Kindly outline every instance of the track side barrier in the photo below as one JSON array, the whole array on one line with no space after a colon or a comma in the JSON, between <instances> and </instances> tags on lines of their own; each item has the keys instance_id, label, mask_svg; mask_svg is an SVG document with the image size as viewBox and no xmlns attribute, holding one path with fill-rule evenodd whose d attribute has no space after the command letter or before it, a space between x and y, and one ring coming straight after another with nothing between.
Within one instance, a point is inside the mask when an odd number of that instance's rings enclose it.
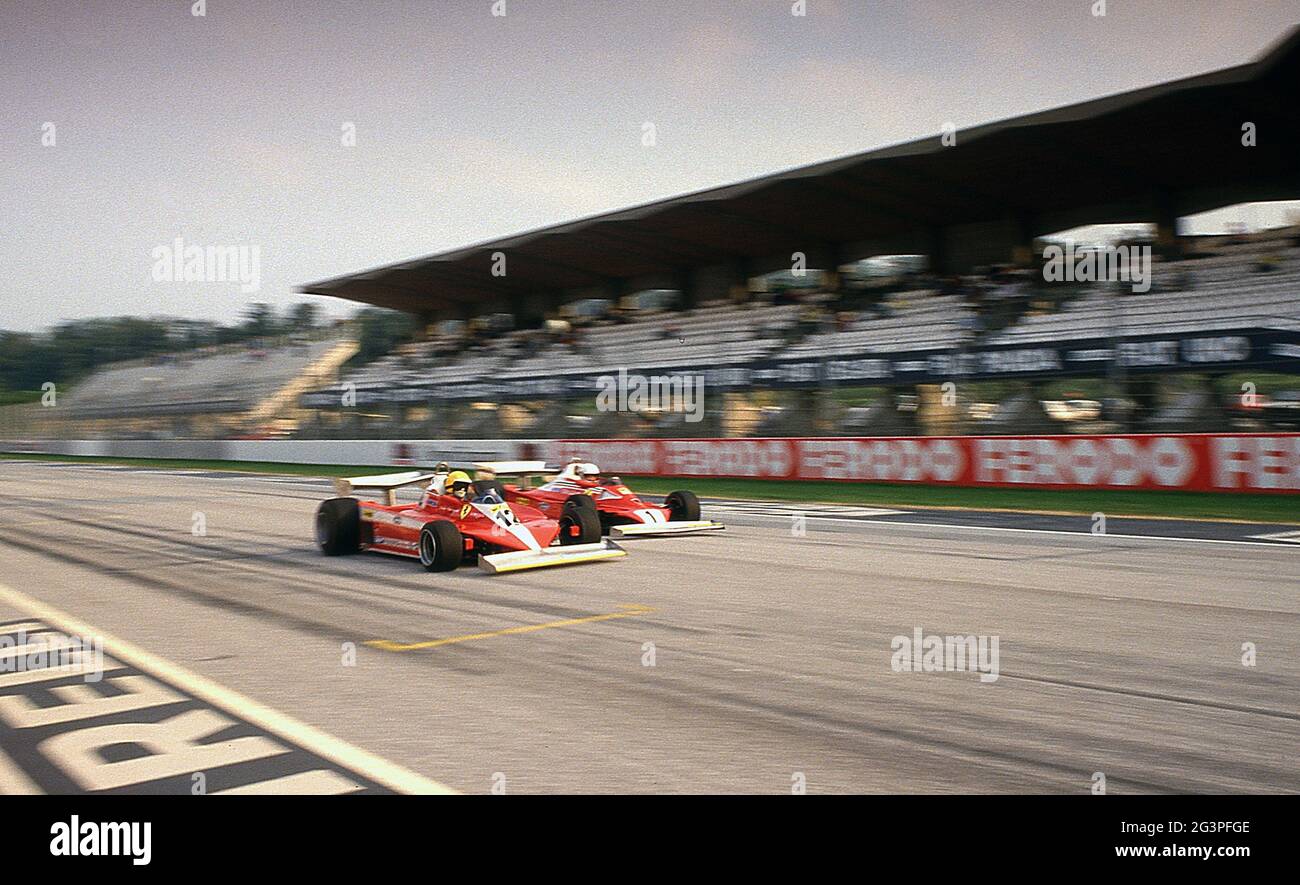
<instances>
[{"instance_id":1,"label":"track side barrier","mask_svg":"<svg viewBox=\"0 0 1300 885\"><path fill-rule=\"evenodd\" d=\"M138 458L202 459L283 463L429 466L443 459L460 466L482 461L543 458L555 464L576 457L597 463L606 473L689 478L705 477L903 483L949 486L1082 489L1130 489L1294 493L1300 491L1300 434L1073 435L938 437L597 440L138 440L134 441L64 440L0 442L0 451Z\"/></svg>"},{"instance_id":2,"label":"track side barrier","mask_svg":"<svg viewBox=\"0 0 1300 885\"><path fill-rule=\"evenodd\" d=\"M558 440L546 445L546 458L555 461L576 457L598 463L605 472L689 478L700 477L907 483L956 486L1079 489L1126 489L1294 493L1300 490L1300 434L1171 434L1167 435L1090 435L935 437L714 439L610 440Z\"/></svg>"}]
</instances>

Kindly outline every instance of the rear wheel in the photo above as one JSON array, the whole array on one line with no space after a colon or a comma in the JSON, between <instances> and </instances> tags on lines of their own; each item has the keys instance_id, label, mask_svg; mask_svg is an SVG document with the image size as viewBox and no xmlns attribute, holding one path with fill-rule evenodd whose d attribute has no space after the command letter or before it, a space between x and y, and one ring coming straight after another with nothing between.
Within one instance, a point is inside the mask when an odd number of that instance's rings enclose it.
<instances>
[{"instance_id":1,"label":"rear wheel","mask_svg":"<svg viewBox=\"0 0 1300 885\"><path fill-rule=\"evenodd\" d=\"M446 520L437 520L424 525L421 530L418 545L420 562L427 570L438 572L453 570L460 564L463 554L461 533L454 524Z\"/></svg>"},{"instance_id":2,"label":"rear wheel","mask_svg":"<svg viewBox=\"0 0 1300 885\"><path fill-rule=\"evenodd\" d=\"M594 502L588 496L575 496L567 501L560 519L560 541L561 545L596 543L601 540L601 522ZM578 498L586 501L586 505L580 502Z\"/></svg>"},{"instance_id":3,"label":"rear wheel","mask_svg":"<svg viewBox=\"0 0 1300 885\"><path fill-rule=\"evenodd\" d=\"M692 491L681 490L670 493L665 499L665 506L669 509L673 521L696 521L700 519L700 505L697 497Z\"/></svg>"},{"instance_id":4,"label":"rear wheel","mask_svg":"<svg viewBox=\"0 0 1300 885\"><path fill-rule=\"evenodd\" d=\"M359 507L356 499L348 497L329 499L322 502L317 511L315 519L315 539L318 546L325 555L340 555L358 552L360 540L360 520Z\"/></svg>"}]
</instances>

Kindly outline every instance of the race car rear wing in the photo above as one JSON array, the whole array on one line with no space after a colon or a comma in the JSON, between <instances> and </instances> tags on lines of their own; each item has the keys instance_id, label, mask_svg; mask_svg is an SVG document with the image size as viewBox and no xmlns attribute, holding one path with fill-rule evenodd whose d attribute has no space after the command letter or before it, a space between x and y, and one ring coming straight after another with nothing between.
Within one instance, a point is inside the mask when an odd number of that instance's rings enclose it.
<instances>
[{"instance_id":1,"label":"race car rear wing","mask_svg":"<svg viewBox=\"0 0 1300 885\"><path fill-rule=\"evenodd\" d=\"M396 506L396 490L401 487L426 483L433 479L438 474L415 471L395 473L347 478L335 478L335 489L340 496L350 496L357 490L374 489L386 491L386 505Z\"/></svg>"},{"instance_id":2,"label":"race car rear wing","mask_svg":"<svg viewBox=\"0 0 1300 885\"><path fill-rule=\"evenodd\" d=\"M554 473L558 468L549 467L545 461L539 460L525 461L514 461L478 462L474 464L475 469L483 475L478 478L490 479L500 475L515 476Z\"/></svg>"}]
</instances>

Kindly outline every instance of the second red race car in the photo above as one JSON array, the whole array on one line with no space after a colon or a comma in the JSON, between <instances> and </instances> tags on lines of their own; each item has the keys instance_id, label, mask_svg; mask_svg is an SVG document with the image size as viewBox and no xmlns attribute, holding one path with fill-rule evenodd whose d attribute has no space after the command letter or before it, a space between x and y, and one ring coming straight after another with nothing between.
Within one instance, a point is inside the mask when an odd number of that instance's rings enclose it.
<instances>
[{"instance_id":1,"label":"second red race car","mask_svg":"<svg viewBox=\"0 0 1300 885\"><path fill-rule=\"evenodd\" d=\"M673 491L666 496L662 505L646 502L630 490L617 476L602 477L596 464L575 460L561 468L548 468L544 461L483 462L475 464L477 481L497 490L500 496L515 506L531 507L549 515L555 515L571 504L575 495L587 496L591 501L600 521L602 533L617 538L653 535L677 535L720 530L726 528L722 523L701 519L700 504L696 494L686 490ZM516 478L519 482L503 482L502 477Z\"/></svg>"},{"instance_id":2,"label":"second red race car","mask_svg":"<svg viewBox=\"0 0 1300 885\"><path fill-rule=\"evenodd\" d=\"M415 558L429 571L450 571L464 562L476 562L485 572L496 573L605 560L625 556L626 552L610 541L602 540L599 519L585 495L546 514L537 508L507 502L494 486L471 482L466 473L437 470L433 473L407 472L336 480L336 488L340 496L323 501L316 512L315 541L326 556L371 551ZM397 489L415 485L427 485L417 503L398 503ZM352 497L357 490L381 490L386 494L383 502Z\"/></svg>"}]
</instances>

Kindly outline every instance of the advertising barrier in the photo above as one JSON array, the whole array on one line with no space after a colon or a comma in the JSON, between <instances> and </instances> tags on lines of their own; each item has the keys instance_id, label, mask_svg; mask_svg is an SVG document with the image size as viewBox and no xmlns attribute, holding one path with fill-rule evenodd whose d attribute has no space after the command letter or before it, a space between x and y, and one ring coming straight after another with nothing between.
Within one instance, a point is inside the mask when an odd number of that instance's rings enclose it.
<instances>
[{"instance_id":1,"label":"advertising barrier","mask_svg":"<svg viewBox=\"0 0 1300 885\"><path fill-rule=\"evenodd\" d=\"M944 485L1090 489L1155 489L1201 491L1300 492L1300 434L1172 434L1146 435L828 438L603 440L558 440L546 445L546 457L555 462L577 457L596 462L604 472L664 476L858 481Z\"/></svg>"},{"instance_id":2,"label":"advertising barrier","mask_svg":"<svg viewBox=\"0 0 1300 885\"><path fill-rule=\"evenodd\" d=\"M574 457L596 462L604 472L630 475L844 481L1076 489L1154 489L1227 492L1300 492L1300 434L1170 434L1166 435L1065 435L946 437L533 440L241 440L33 441L0 443L4 451L139 458L167 458L428 467L442 459L463 467L482 460L544 459L556 465Z\"/></svg>"}]
</instances>

